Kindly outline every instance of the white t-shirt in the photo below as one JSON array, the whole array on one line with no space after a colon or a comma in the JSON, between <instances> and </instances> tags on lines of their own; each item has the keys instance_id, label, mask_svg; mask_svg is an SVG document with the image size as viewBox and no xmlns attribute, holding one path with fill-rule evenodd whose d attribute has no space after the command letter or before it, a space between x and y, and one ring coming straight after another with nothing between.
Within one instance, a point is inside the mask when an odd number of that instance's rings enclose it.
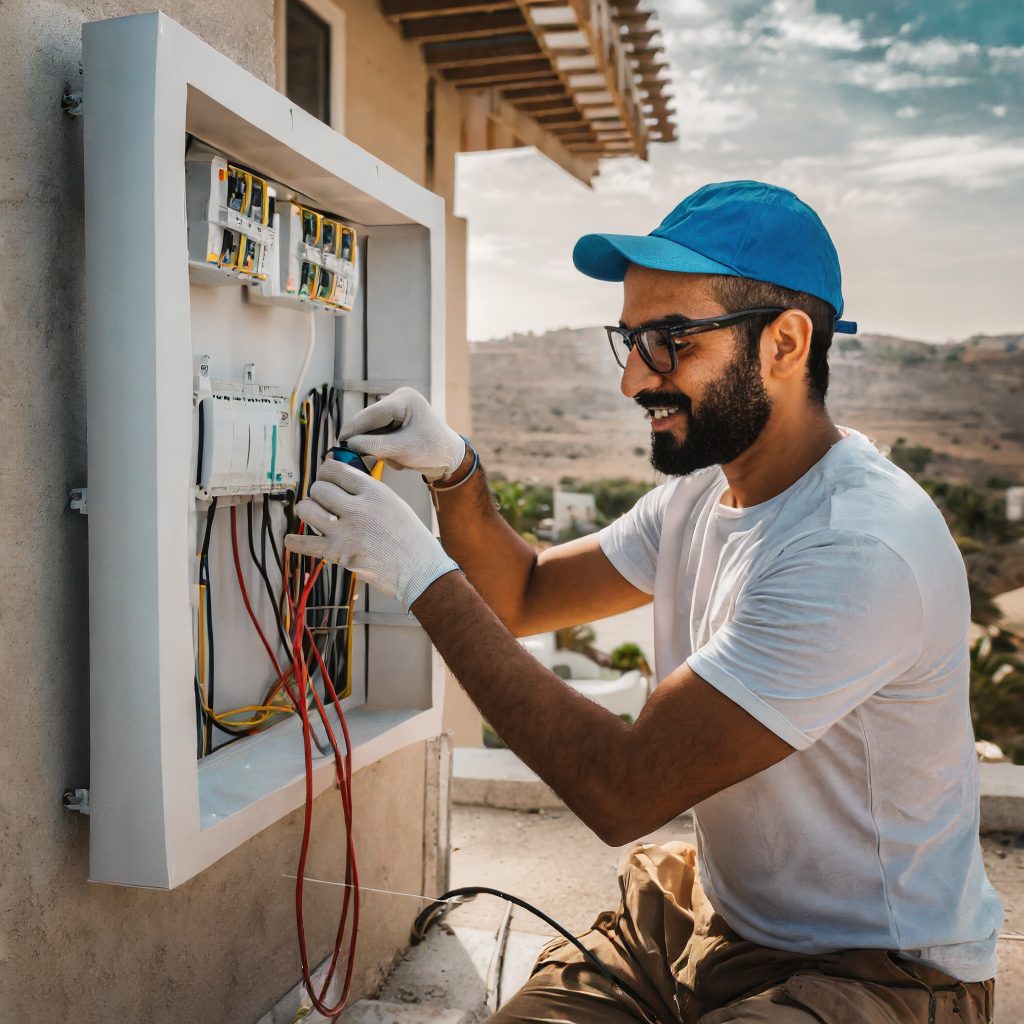
<instances>
[{"instance_id":1,"label":"white t-shirt","mask_svg":"<svg viewBox=\"0 0 1024 1024\"><path fill-rule=\"evenodd\" d=\"M968 702L968 593L963 561L938 510L916 483L877 452L865 437L852 431L785 492L757 506L737 510L720 503L728 483L718 467L672 480L650 492L600 535L601 549L632 585L653 595L657 676L661 680L683 663L796 749L785 760L695 806L700 877L712 905L742 937L773 948L811 953L853 948L898 949L966 982L992 978L1003 907L985 875L979 841L978 769Z\"/></svg>"}]
</instances>

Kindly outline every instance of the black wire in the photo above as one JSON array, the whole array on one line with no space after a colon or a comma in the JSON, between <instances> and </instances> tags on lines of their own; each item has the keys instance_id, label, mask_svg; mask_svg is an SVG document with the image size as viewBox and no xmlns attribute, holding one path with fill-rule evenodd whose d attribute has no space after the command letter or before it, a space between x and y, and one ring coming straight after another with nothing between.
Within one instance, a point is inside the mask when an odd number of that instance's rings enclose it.
<instances>
[{"instance_id":1,"label":"black wire","mask_svg":"<svg viewBox=\"0 0 1024 1024\"><path fill-rule=\"evenodd\" d=\"M202 484L202 475L204 451L204 433L205 429L204 422L205 418L204 411L204 401L200 401L198 407L198 449L197 460L196 483L197 487Z\"/></svg>"},{"instance_id":2,"label":"black wire","mask_svg":"<svg viewBox=\"0 0 1024 1024\"><path fill-rule=\"evenodd\" d=\"M652 1024L659 1024L660 1019L656 1010L625 981L614 973L591 951L586 948L577 937L544 912L522 899L497 889L483 886L468 886L450 890L442 894L418 915L413 925L411 939L414 944L422 941L431 925L437 921L450 906L449 901L456 897L474 897L478 895L491 895L504 900L533 914L571 943L598 972L613 986L632 999Z\"/></svg>"},{"instance_id":3,"label":"black wire","mask_svg":"<svg viewBox=\"0 0 1024 1024\"><path fill-rule=\"evenodd\" d=\"M251 557L263 580L269 597L279 637L286 653L290 648L290 642L278 606L278 599L265 567L265 552L263 561L257 555L254 540L253 517L253 500L247 504L247 532L248 544ZM264 504L264 515L267 516L268 504Z\"/></svg>"},{"instance_id":4,"label":"black wire","mask_svg":"<svg viewBox=\"0 0 1024 1024\"><path fill-rule=\"evenodd\" d=\"M214 708L215 663L212 606L212 592L210 580L208 557L213 524L217 508L217 496L212 499L207 514L205 531L200 553L200 583L206 587L205 599L208 660L207 687L206 703L209 708ZM206 740L205 747L208 752L212 744L212 727L215 721L206 715ZM199 628L204 628L202 622Z\"/></svg>"},{"instance_id":5,"label":"black wire","mask_svg":"<svg viewBox=\"0 0 1024 1024\"><path fill-rule=\"evenodd\" d=\"M205 715L198 677L197 674L194 679L196 714L197 748L197 758L202 758L204 753L203 746Z\"/></svg>"},{"instance_id":6,"label":"black wire","mask_svg":"<svg viewBox=\"0 0 1024 1024\"><path fill-rule=\"evenodd\" d=\"M264 494L264 516L265 528L269 536L272 552L279 572L283 574L283 563L282 556L278 549L273 531L270 528L270 513L269 496ZM294 495L290 491L285 499L286 505L286 522L290 522L292 515L292 511L294 504ZM289 528L288 532L292 532Z\"/></svg>"}]
</instances>

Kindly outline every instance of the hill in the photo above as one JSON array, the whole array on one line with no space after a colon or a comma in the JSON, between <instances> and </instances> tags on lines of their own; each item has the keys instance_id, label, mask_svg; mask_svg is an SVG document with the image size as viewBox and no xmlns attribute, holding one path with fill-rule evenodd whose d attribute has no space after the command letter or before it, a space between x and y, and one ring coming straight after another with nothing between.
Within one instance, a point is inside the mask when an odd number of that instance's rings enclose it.
<instances>
[{"instance_id":1,"label":"hill","mask_svg":"<svg viewBox=\"0 0 1024 1024\"><path fill-rule=\"evenodd\" d=\"M1024 335L975 336L958 343L943 345L882 335L838 339L831 352L832 376L828 405L834 419L890 446L899 439L933 450L926 472L939 478L982 485L994 476L1024 483ZM587 480L609 477L655 480L647 459L649 432L642 410L618 392L619 374L601 327L551 331L543 335L515 335L503 340L473 343L470 350L475 441L488 467L513 479L554 484L565 477Z\"/></svg>"}]
</instances>

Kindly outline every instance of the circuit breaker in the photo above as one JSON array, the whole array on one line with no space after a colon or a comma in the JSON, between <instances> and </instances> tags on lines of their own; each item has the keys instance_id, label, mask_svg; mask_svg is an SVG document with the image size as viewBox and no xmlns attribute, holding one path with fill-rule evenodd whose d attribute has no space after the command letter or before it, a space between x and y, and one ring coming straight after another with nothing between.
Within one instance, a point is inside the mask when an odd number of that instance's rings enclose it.
<instances>
[{"instance_id":1,"label":"circuit breaker","mask_svg":"<svg viewBox=\"0 0 1024 1024\"><path fill-rule=\"evenodd\" d=\"M266 180L250 171L230 163L225 157L200 146L186 153L186 212L188 224L188 245L190 272L213 284L229 284L233 278L266 283L270 274L276 272L276 247L277 233L273 226L275 205L273 191Z\"/></svg>"},{"instance_id":2,"label":"circuit breaker","mask_svg":"<svg viewBox=\"0 0 1024 1024\"><path fill-rule=\"evenodd\" d=\"M297 202L281 202L275 216L279 240L277 274L252 285L255 300L289 303L306 302L338 313L352 311L357 289L358 236L354 227L337 218Z\"/></svg>"},{"instance_id":3,"label":"circuit breaker","mask_svg":"<svg viewBox=\"0 0 1024 1024\"><path fill-rule=\"evenodd\" d=\"M211 380L207 371L209 356L201 358L193 397L196 408L197 461L196 492L200 500L217 496L285 492L296 485L295 440L288 396L275 387L248 382L244 379Z\"/></svg>"}]
</instances>

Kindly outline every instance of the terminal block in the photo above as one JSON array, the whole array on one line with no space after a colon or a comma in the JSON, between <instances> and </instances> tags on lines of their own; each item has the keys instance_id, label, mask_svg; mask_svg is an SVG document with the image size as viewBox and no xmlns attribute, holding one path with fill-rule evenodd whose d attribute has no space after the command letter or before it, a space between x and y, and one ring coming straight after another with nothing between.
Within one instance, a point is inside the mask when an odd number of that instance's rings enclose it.
<instances>
[{"instance_id":1,"label":"terminal block","mask_svg":"<svg viewBox=\"0 0 1024 1024\"><path fill-rule=\"evenodd\" d=\"M275 199L274 191L267 180L248 170L230 163L223 157L203 147L194 146L185 157L189 266L192 277L205 283L224 284L235 282L266 282L276 269L277 233L273 226Z\"/></svg>"},{"instance_id":2,"label":"terminal block","mask_svg":"<svg viewBox=\"0 0 1024 1024\"><path fill-rule=\"evenodd\" d=\"M296 484L295 452L296 446L289 407L289 398L279 388L237 380L211 380L200 378L194 398L198 413L197 442L196 496L205 499L216 496L276 492L294 488Z\"/></svg>"}]
</instances>

